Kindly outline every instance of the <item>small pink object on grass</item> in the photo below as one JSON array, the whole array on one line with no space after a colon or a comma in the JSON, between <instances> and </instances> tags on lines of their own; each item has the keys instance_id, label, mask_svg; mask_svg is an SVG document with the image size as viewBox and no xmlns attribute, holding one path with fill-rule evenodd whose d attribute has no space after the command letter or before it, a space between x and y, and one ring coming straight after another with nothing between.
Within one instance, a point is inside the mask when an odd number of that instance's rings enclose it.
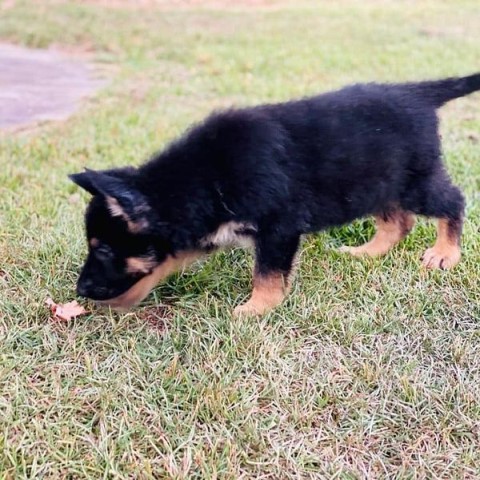
<instances>
[{"instance_id":1,"label":"small pink object on grass","mask_svg":"<svg viewBox=\"0 0 480 480\"><path fill-rule=\"evenodd\" d=\"M47 298L45 302L50 309L52 313L54 318L66 321L68 321L76 317L87 313L85 309L75 301L70 302L65 304L56 304L51 298Z\"/></svg>"}]
</instances>

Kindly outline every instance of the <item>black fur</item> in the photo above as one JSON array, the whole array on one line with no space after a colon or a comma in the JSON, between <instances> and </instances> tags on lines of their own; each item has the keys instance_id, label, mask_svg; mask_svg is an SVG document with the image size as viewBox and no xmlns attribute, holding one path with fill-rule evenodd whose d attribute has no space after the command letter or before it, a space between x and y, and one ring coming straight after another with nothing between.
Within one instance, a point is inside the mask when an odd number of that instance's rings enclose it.
<instances>
[{"instance_id":1,"label":"black fur","mask_svg":"<svg viewBox=\"0 0 480 480\"><path fill-rule=\"evenodd\" d=\"M70 178L95 195L86 213L87 236L97 238L108 254L102 256L92 246L78 285L78 293L96 299L109 299L127 290L138 278L126 273L125 258L132 256L154 256L158 265L168 256L184 251L210 250L203 240L221 225L233 221L247 225L245 235L252 236L256 249L258 275L273 272L289 273L301 235L345 223L371 214L388 216L389 212L398 208L416 214L448 219L454 229L461 228L464 205L462 194L451 182L442 164L436 109L445 102L480 89L480 74L463 78L405 84L361 84L313 97L285 103L230 110L213 114L140 168L76 174ZM106 197L114 197L125 213L124 217L111 215L106 206ZM135 233L128 230L127 219L140 226Z\"/></svg>"}]
</instances>

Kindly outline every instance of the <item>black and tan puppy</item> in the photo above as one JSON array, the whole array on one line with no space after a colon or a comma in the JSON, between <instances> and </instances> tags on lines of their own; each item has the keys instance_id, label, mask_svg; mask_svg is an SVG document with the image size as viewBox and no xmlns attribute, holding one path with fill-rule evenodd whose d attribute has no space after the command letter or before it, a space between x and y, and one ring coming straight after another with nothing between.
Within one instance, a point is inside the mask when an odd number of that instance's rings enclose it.
<instances>
[{"instance_id":1,"label":"black and tan puppy","mask_svg":"<svg viewBox=\"0 0 480 480\"><path fill-rule=\"evenodd\" d=\"M237 244L254 246L256 258L251 299L235 309L235 314L261 314L281 303L290 288L292 265L302 235L339 225L367 215L374 215L378 229L372 240L362 246L343 249L354 255L383 255L412 230L416 214L439 219L436 244L423 255L423 264L429 268L451 268L459 261L464 202L461 192L451 182L442 162L436 109L448 101L480 89L480 73L469 77L417 83L353 85L334 92L295 101L215 113L141 167L79 173L71 176L72 180L94 196L85 215L89 253L78 283L78 294L118 307L129 307L141 301L160 280L202 255L219 248Z\"/></svg>"}]
</instances>

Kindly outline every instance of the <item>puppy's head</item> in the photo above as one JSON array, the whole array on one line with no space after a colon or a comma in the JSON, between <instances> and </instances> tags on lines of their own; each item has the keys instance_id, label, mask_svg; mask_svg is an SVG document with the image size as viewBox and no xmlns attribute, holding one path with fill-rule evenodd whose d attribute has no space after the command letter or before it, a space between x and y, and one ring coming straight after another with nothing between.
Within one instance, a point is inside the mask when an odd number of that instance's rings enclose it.
<instances>
[{"instance_id":1,"label":"puppy's head","mask_svg":"<svg viewBox=\"0 0 480 480\"><path fill-rule=\"evenodd\" d=\"M93 195L85 216L88 245L88 255L77 284L77 294L119 308L127 308L141 301L161 278L160 266L169 258L169 244L157 233L153 235L153 226L157 224L154 214L145 195L139 186L135 169L122 170L98 171L89 170L69 176L75 183Z\"/></svg>"}]
</instances>

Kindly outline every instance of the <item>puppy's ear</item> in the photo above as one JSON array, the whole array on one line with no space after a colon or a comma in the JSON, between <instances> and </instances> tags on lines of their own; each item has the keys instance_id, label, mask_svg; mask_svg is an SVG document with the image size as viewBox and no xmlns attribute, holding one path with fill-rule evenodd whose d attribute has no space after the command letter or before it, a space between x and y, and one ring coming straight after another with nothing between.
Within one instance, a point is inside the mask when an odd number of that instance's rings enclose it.
<instances>
[{"instance_id":1,"label":"puppy's ear","mask_svg":"<svg viewBox=\"0 0 480 480\"><path fill-rule=\"evenodd\" d=\"M100 171L86 170L85 172L69 176L75 183L83 188L93 195L102 195L105 199L106 204L112 216L123 218L128 224L129 230L135 233L146 230L148 226L148 221L144 215L151 210L146 198L137 188L131 178L125 177L114 176L115 172L111 171L104 172Z\"/></svg>"},{"instance_id":2,"label":"puppy's ear","mask_svg":"<svg viewBox=\"0 0 480 480\"><path fill-rule=\"evenodd\" d=\"M76 184L91 194L96 195L100 193L96 188L93 182L93 178L92 173L96 173L91 170L87 169L82 173L71 174L67 176Z\"/></svg>"}]
</instances>

